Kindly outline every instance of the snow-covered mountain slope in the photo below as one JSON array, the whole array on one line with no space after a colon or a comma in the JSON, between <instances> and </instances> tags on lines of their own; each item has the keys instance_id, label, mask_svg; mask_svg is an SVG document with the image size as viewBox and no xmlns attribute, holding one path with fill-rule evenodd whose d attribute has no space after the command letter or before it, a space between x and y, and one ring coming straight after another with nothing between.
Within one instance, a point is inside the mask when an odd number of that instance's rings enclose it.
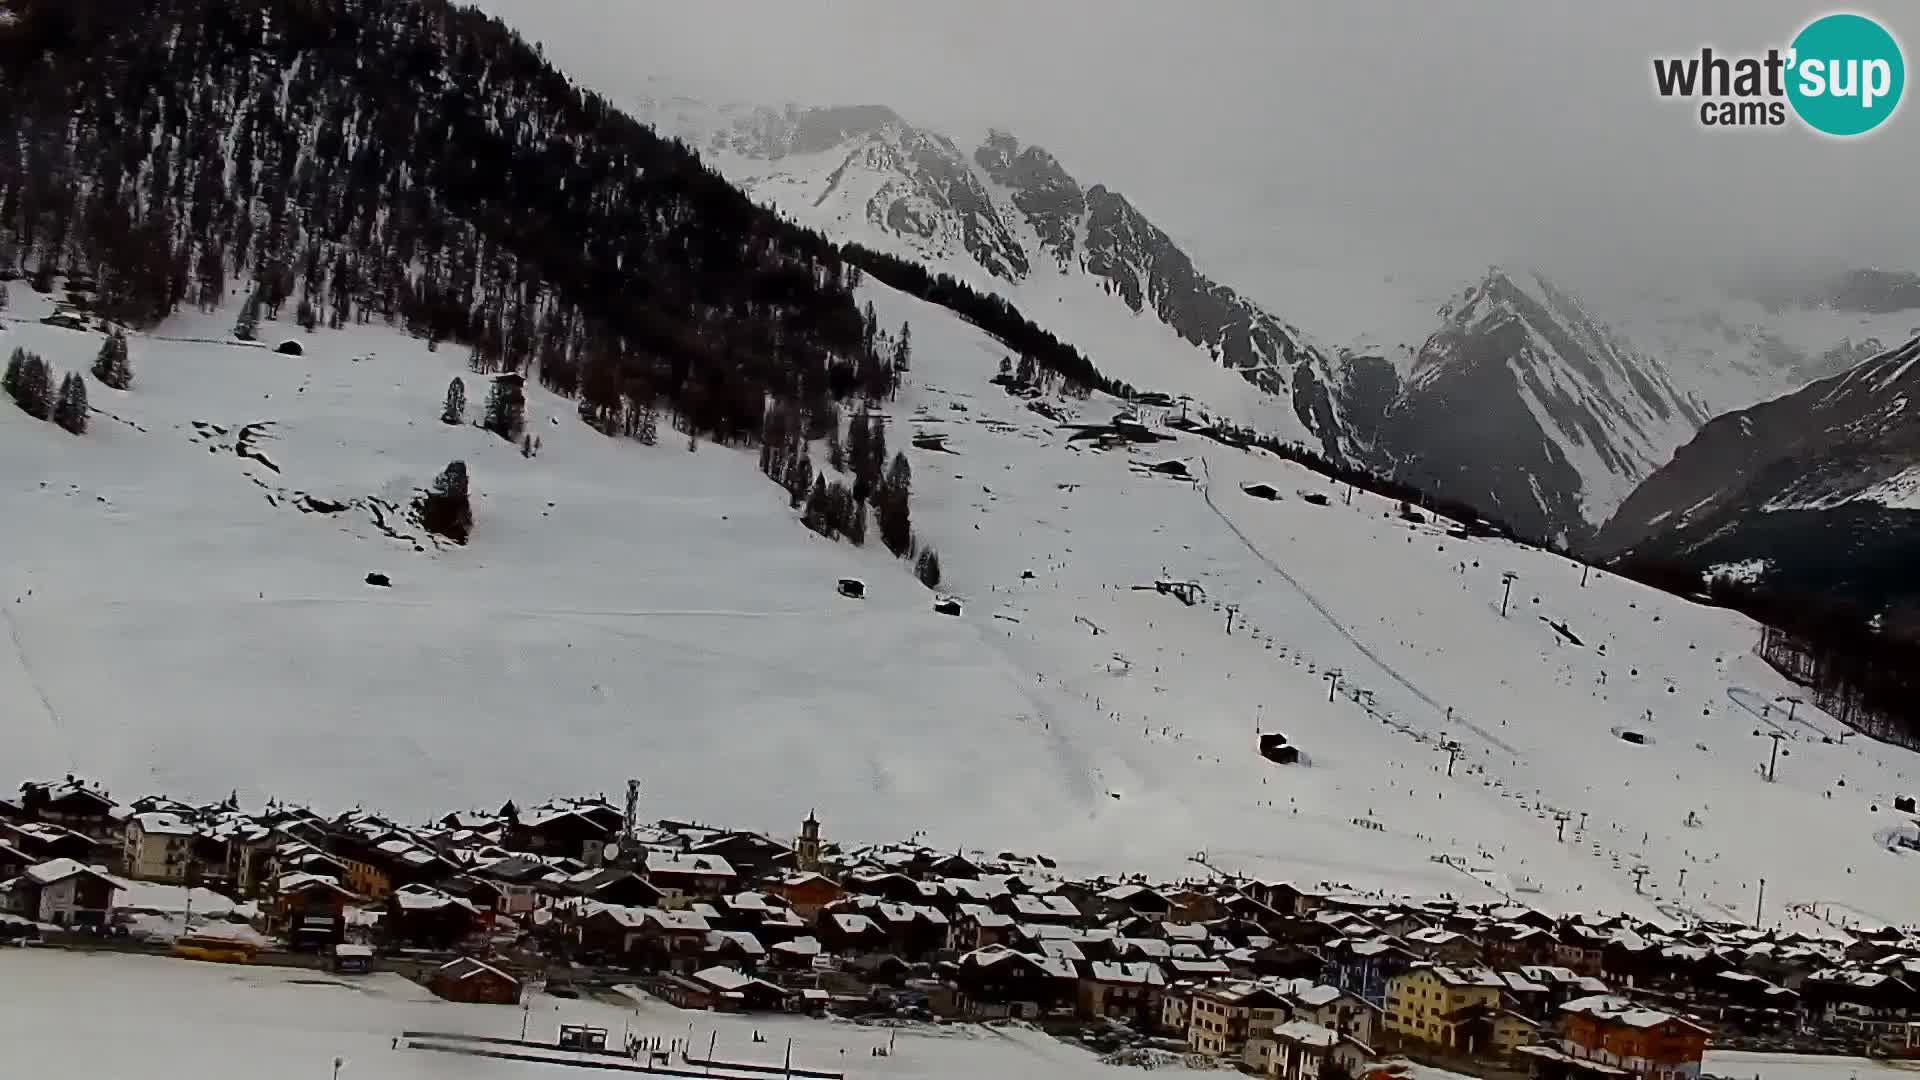
<instances>
[{"instance_id":1,"label":"snow-covered mountain slope","mask_svg":"<svg viewBox=\"0 0 1920 1080\"><path fill-rule=\"evenodd\" d=\"M832 237L899 255L1011 300L1027 315L1096 358L1102 372L1142 387L1189 395L1215 412L1350 461L1364 456L1345 411L1378 412L1382 387L1364 362L1351 371L1288 321L1204 274L1175 242L1116 190L1076 180L1046 150L997 131L971 150L943 134L912 125L886 107L794 108L716 108L685 99L640 101L636 115L664 131L680 135L756 200Z\"/></svg>"},{"instance_id":2,"label":"snow-covered mountain slope","mask_svg":"<svg viewBox=\"0 0 1920 1080\"><path fill-rule=\"evenodd\" d=\"M1500 516L1524 533L1578 546L1591 537L1627 495L1712 416L1760 402L1860 361L1920 319L1904 276L1864 271L1760 291L1682 276L1683 287L1649 288L1638 274L1572 289L1533 270L1491 273L1448 298L1436 298L1431 279L1389 272L1356 294L1351 275L1274 272L1289 283L1284 314L1203 274L1171 238L1110 187L1082 183L1045 150L993 131L976 147L912 124L887 107L716 107L680 97L641 101L640 118L685 138L753 198L833 237L897 254L1011 300L1024 314L1084 350L1104 372L1141 387L1191 396L1217 413L1349 462L1410 479Z\"/></svg>"},{"instance_id":3,"label":"snow-covered mountain slope","mask_svg":"<svg viewBox=\"0 0 1920 1080\"><path fill-rule=\"evenodd\" d=\"M908 432L945 435L945 451L913 448L915 530L940 552L963 615L940 616L900 562L807 533L746 450L608 440L575 420L567 403L531 391L529 411L545 449L530 460L489 434L435 421L458 357L374 328L313 335L298 359L249 348L135 337L133 391L94 389L94 430L81 438L0 408L0 519L8 522L0 692L17 771L98 773L117 793L365 802L403 815L560 790L610 790L639 775L652 811L781 831L816 806L833 837L1041 850L1077 868L1198 873L1189 856L1237 872L1404 892L1517 897L1551 908L1751 914L1753 879L1767 876L1769 907L1819 899L1888 923L1901 919L1920 866L1889 851L1891 795L1920 785L1920 760L1861 740L1825 744L1834 722L1802 708L1778 783L1761 781L1763 706L1790 687L1749 653L1757 632L1747 620L1680 601L1529 548L1459 537L1272 457L1169 431L1170 441L1103 451L990 382L1001 347L944 311L868 285L884 323L913 323L915 368L889 413L898 447ZM467 548L413 547L419 532L382 510L398 541L374 522L371 499L397 506L456 456L472 469L477 528ZM75 370L92 358L98 336L16 321L0 337ZM1288 734L1304 761L1276 766L1254 752L1259 731ZM1195 607L1151 587L1158 580L1195 581L1206 593ZM1118 405L1049 400L1096 424ZM869 582L865 602L835 594L845 575ZM162 328L175 337L213 337L190 318ZM1183 461L1199 485L1147 470ZM1256 482L1277 488L1277 502L1242 492ZM1503 617L1502 575L1518 575ZM1463 752L1448 776L1446 742Z\"/></svg>"},{"instance_id":4,"label":"snow-covered mountain slope","mask_svg":"<svg viewBox=\"0 0 1920 1080\"><path fill-rule=\"evenodd\" d=\"M1661 366L1636 352L1566 293L1538 273L1511 275L1496 268L1441 313L1447 321L1422 345L1401 395L1386 414L1380 441L1409 455L1402 471L1409 479L1497 515L1523 534L1572 545L1706 420L1702 403L1672 385Z\"/></svg>"},{"instance_id":5,"label":"snow-covered mountain slope","mask_svg":"<svg viewBox=\"0 0 1920 1080\"><path fill-rule=\"evenodd\" d=\"M1732 563L1764 564L1766 580L1798 587L1844 593L1866 602L1871 610L1920 594L1920 581L1911 568L1913 545L1920 537L1920 397L1920 336L1848 370L1766 403L1716 418L1632 495L1598 536L1598 545L1608 552L1708 566Z\"/></svg>"}]
</instances>

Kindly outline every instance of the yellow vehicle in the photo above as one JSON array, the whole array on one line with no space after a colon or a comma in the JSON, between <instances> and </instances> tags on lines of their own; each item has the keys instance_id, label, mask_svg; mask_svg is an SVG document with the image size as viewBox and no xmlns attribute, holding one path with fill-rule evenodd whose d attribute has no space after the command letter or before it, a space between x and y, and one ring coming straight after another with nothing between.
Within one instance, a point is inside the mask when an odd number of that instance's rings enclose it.
<instances>
[{"instance_id":1,"label":"yellow vehicle","mask_svg":"<svg viewBox=\"0 0 1920 1080\"><path fill-rule=\"evenodd\" d=\"M184 935L175 941L171 954L176 957L213 962L241 964L253 963L260 948L254 942L206 935Z\"/></svg>"}]
</instances>

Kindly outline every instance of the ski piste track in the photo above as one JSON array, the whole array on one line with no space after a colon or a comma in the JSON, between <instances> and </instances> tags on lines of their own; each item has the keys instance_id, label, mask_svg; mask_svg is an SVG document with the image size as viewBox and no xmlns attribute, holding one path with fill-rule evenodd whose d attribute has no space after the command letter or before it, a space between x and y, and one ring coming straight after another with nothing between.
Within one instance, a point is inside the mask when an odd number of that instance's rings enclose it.
<instances>
[{"instance_id":1,"label":"ski piste track","mask_svg":"<svg viewBox=\"0 0 1920 1080\"><path fill-rule=\"evenodd\" d=\"M54 745L67 759L70 770L77 768L60 716L34 672L19 633L18 625L9 609L0 605L0 618L6 622L8 637L22 675L39 702L51 733Z\"/></svg>"},{"instance_id":2,"label":"ski piste track","mask_svg":"<svg viewBox=\"0 0 1920 1080\"><path fill-rule=\"evenodd\" d=\"M1260 562L1274 572L1364 657L1436 713L1445 714L1446 709L1390 663L1378 655L1359 637L1355 634L1312 593L1286 570L1264 553L1212 499L1210 469L1202 457L1203 478L1200 489L1207 506ZM1496 736L1466 720L1456 712L1447 722L1461 725L1517 762L1526 756Z\"/></svg>"}]
</instances>

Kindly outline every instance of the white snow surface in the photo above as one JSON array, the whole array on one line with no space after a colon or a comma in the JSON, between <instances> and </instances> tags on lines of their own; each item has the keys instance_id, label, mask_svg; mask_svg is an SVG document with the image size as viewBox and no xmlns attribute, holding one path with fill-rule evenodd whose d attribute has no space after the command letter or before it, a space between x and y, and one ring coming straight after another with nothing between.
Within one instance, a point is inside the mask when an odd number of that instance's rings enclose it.
<instances>
[{"instance_id":1,"label":"white snow surface","mask_svg":"<svg viewBox=\"0 0 1920 1080\"><path fill-rule=\"evenodd\" d=\"M1190 857L1228 871L1366 890L1522 901L1548 909L1753 917L1756 879L1767 878L1765 920L1803 919L1801 904L1902 923L1920 866L1882 843L1893 794L1920 787L1920 758L1861 739L1824 744L1841 726L1808 705L1798 709L1774 784L1760 778L1785 681L1751 655L1755 625L1603 574L1506 542L1458 540L1281 460L1185 436L1135 451L1093 452L989 382L1003 349L945 311L869 286L884 324L913 323L915 371L887 412L896 449L916 431L945 432L952 453L911 450L917 534L938 549L964 617L939 616L902 561L809 534L745 449L607 440L576 420L569 403L529 388L529 420L545 449L532 460L483 430L437 423L442 393L465 357L373 326L307 335L304 358L244 347L135 337L131 392L89 386L99 413L81 439L0 406L0 520L9 523L0 579L0 711L11 718L7 761L22 778L75 771L103 779L117 796L307 800L324 811L362 804L416 820L455 808L644 783L644 811L787 834L815 807L830 838L1047 852L1070 870L1202 874ZM363 503L336 515L300 512L279 492L402 503L454 457L472 469L476 530L468 547L416 550L376 530ZM86 367L100 336L12 321L0 341L44 352L61 371ZM1285 731L1304 760L1275 766L1254 752L1258 731ZM1144 586L1164 577L1201 583L1207 600L1192 608ZM227 318L187 316L161 329L168 336L219 337ZM272 422L251 441L281 472L231 451L242 425ZM1204 486L1144 473L1142 463L1184 460ZM1056 403L1105 421L1116 402ZM864 602L835 594L848 575L868 581ZM1507 617L1500 616L1502 573L1517 573ZM1278 503L1242 494L1256 480L1280 490ZM369 570L392 575L391 590L362 584ZM466 376L476 416L484 380ZM1463 748L1449 778L1444 742Z\"/></svg>"},{"instance_id":2,"label":"white snow surface","mask_svg":"<svg viewBox=\"0 0 1920 1080\"><path fill-rule=\"evenodd\" d=\"M525 1019L527 1040L552 1044L562 1023L605 1027L614 1046L627 1035L688 1040L702 1058L711 1044L718 1059L779 1066L791 1037L794 1066L844 1072L850 1080L968 1080L977 1076L1092 1078L1114 1076L1090 1054L1023 1027L880 1028L786 1016L744 1016L682 1011L651 998L637 997L632 1008L533 993L527 1007L449 1003L397 975L335 976L312 970L201 964L161 957L9 949L0 953L0 976L33 992L11 995L0 1019L10 1076L62 1075L95 1080L254 1080L261 1075L328 1078L338 1057L340 1080L503 1080L607 1073L395 1047L403 1029L518 1039ZM1153 1074L1183 1080L1201 1073L1171 1066ZM751 1074L716 1069L715 1080L738 1080ZM892 1041L892 1054L875 1058L870 1051ZM112 1036L100 1037L103 1018L111 1017ZM542 1052L509 1046L514 1053ZM553 1058L575 1057L554 1049Z\"/></svg>"}]
</instances>

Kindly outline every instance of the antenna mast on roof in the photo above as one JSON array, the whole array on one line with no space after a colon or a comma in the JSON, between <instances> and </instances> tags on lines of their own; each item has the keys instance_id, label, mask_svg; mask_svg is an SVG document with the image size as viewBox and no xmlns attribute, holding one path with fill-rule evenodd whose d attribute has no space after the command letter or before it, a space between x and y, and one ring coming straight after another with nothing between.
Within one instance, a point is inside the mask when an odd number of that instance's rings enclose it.
<instances>
[{"instance_id":1,"label":"antenna mast on roof","mask_svg":"<svg viewBox=\"0 0 1920 1080\"><path fill-rule=\"evenodd\" d=\"M640 794L640 781L636 778L630 778L628 782L622 839L622 843L630 851L638 846L638 806Z\"/></svg>"}]
</instances>

